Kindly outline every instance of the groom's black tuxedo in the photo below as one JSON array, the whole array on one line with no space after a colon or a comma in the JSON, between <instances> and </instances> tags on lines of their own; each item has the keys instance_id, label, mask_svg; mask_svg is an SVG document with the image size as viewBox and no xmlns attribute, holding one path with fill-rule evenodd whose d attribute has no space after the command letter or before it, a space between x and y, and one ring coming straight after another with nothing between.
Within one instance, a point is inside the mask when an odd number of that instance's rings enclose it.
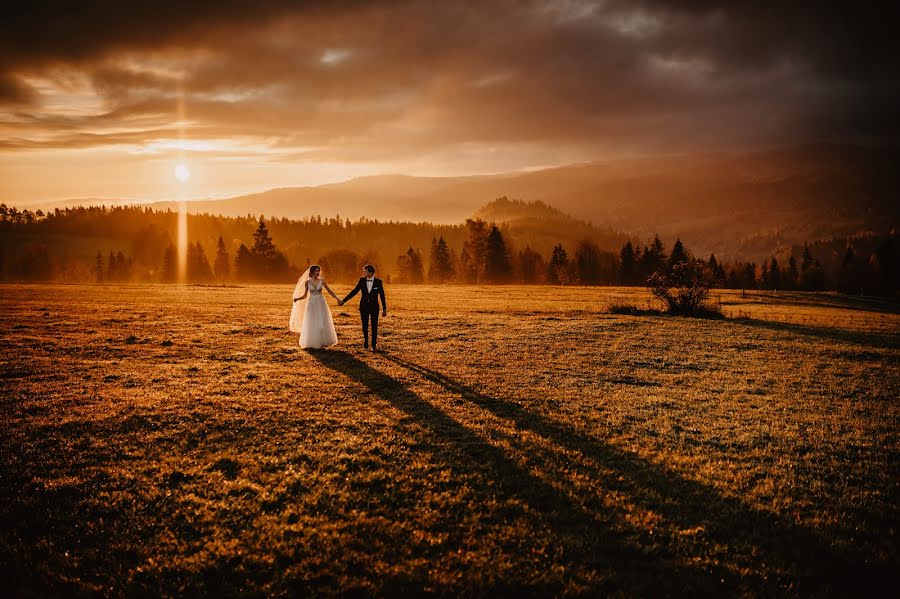
<instances>
[{"instance_id":1,"label":"groom's black tuxedo","mask_svg":"<svg viewBox=\"0 0 900 599\"><path fill-rule=\"evenodd\" d=\"M359 308L361 316L365 346L368 347L368 337L369 322L371 319L372 325L372 347L375 348L377 344L378 318L382 307L386 311L386 302L383 283L380 278L374 278L371 292L368 291L367 278L362 277L355 288L343 299L343 303L345 303L358 293L361 293ZM379 297L381 304L379 306Z\"/></svg>"},{"instance_id":2,"label":"groom's black tuxedo","mask_svg":"<svg viewBox=\"0 0 900 599\"><path fill-rule=\"evenodd\" d=\"M343 299L344 304L358 293L362 293L359 306L360 312L367 312L376 314L380 312L379 297L382 304L386 310L386 302L382 280L378 278L373 278L372 292L368 292L367 279L362 277L355 288Z\"/></svg>"}]
</instances>

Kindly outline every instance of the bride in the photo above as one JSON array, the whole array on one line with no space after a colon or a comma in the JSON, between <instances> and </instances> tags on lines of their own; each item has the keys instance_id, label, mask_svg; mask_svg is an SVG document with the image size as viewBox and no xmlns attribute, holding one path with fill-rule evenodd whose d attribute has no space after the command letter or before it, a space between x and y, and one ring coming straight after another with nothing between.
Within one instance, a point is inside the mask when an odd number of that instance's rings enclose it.
<instances>
[{"instance_id":1,"label":"bride","mask_svg":"<svg viewBox=\"0 0 900 599\"><path fill-rule=\"evenodd\" d=\"M333 298L339 300L321 276L321 268L317 265L312 265L300 277L293 293L293 304L289 325L292 332L300 334L299 345L303 348L318 349L337 344L337 337L331 313L322 292L324 287ZM303 296L297 296L302 290Z\"/></svg>"}]
</instances>

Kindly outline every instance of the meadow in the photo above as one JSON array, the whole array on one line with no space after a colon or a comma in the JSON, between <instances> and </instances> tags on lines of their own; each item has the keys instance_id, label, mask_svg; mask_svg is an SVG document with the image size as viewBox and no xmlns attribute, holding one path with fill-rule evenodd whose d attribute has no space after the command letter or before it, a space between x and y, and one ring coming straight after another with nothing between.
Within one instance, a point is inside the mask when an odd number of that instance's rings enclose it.
<instances>
[{"instance_id":1,"label":"meadow","mask_svg":"<svg viewBox=\"0 0 900 599\"><path fill-rule=\"evenodd\" d=\"M609 288L387 286L389 315L381 321L380 354L363 351L355 303L333 310L341 343L331 350L304 351L287 328L292 286L47 286L0 286L0 584L5 596L106 595L487 595L875 595L892 593L900 581L897 533L900 492L900 307L896 302L827 294L722 292L726 321L609 314L609 304L650 302L645 289Z\"/></svg>"}]
</instances>

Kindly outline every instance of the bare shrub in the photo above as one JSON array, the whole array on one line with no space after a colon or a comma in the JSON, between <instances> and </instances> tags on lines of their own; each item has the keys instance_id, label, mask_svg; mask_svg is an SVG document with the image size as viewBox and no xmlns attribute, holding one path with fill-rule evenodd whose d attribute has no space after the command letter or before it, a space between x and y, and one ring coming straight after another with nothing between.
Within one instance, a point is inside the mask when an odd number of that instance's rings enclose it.
<instances>
[{"instance_id":1,"label":"bare shrub","mask_svg":"<svg viewBox=\"0 0 900 599\"><path fill-rule=\"evenodd\" d=\"M694 260L674 265L670 273L658 272L649 277L648 282L652 295L660 301L668 314L694 317L711 318L724 318L721 306L709 301L710 289L714 281L714 275L708 267L701 262Z\"/></svg>"}]
</instances>

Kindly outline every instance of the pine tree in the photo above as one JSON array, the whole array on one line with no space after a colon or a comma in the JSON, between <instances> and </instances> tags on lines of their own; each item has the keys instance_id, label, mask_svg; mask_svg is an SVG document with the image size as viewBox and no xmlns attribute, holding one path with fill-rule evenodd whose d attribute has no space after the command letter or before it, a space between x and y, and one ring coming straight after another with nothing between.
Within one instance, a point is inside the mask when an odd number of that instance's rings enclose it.
<instances>
[{"instance_id":1,"label":"pine tree","mask_svg":"<svg viewBox=\"0 0 900 599\"><path fill-rule=\"evenodd\" d=\"M254 258L250 251L245 244L241 243L236 254L234 270L237 279L243 281L248 281L256 278L256 270L254 267Z\"/></svg>"},{"instance_id":2,"label":"pine tree","mask_svg":"<svg viewBox=\"0 0 900 599\"><path fill-rule=\"evenodd\" d=\"M821 291L825 289L826 284L825 273L818 259L814 259L810 268L808 269L807 274L810 290Z\"/></svg>"},{"instance_id":3,"label":"pine tree","mask_svg":"<svg viewBox=\"0 0 900 599\"><path fill-rule=\"evenodd\" d=\"M781 280L781 276L779 263L774 256L771 260L769 268L769 279L770 287L777 290L782 287Z\"/></svg>"},{"instance_id":4,"label":"pine tree","mask_svg":"<svg viewBox=\"0 0 900 599\"><path fill-rule=\"evenodd\" d=\"M501 232L497 226L492 225L486 241L484 264L485 281L492 283L500 283L507 282L511 279L512 271L509 254L506 243Z\"/></svg>"},{"instance_id":5,"label":"pine tree","mask_svg":"<svg viewBox=\"0 0 900 599\"><path fill-rule=\"evenodd\" d=\"M406 283L419 284L424 281L424 271L421 253L410 246L406 253L398 257L396 262L400 277L402 282Z\"/></svg>"},{"instance_id":6,"label":"pine tree","mask_svg":"<svg viewBox=\"0 0 900 599\"><path fill-rule=\"evenodd\" d=\"M193 282L206 282L212 279L212 271L205 253L200 243L196 242L188 245L187 267L187 275L189 280Z\"/></svg>"},{"instance_id":7,"label":"pine tree","mask_svg":"<svg viewBox=\"0 0 900 599\"><path fill-rule=\"evenodd\" d=\"M131 277L131 268L132 264L130 259L125 256L122 251L118 251L116 255L117 271L117 277L119 281L128 281Z\"/></svg>"},{"instance_id":8,"label":"pine tree","mask_svg":"<svg viewBox=\"0 0 900 599\"><path fill-rule=\"evenodd\" d=\"M166 249L163 256L163 261L161 269L161 280L164 282L171 283L177 281L177 254L175 246L170 243Z\"/></svg>"},{"instance_id":9,"label":"pine tree","mask_svg":"<svg viewBox=\"0 0 900 599\"><path fill-rule=\"evenodd\" d=\"M640 275L642 280L646 280L651 275L662 270L666 261L666 255L664 251L664 245L656 234L652 243L649 247L645 246L641 257L640 266Z\"/></svg>"},{"instance_id":10,"label":"pine tree","mask_svg":"<svg viewBox=\"0 0 900 599\"><path fill-rule=\"evenodd\" d=\"M793 255L791 255L788 262L788 268L786 272L786 278L784 285L786 289L796 289L799 283L799 274L797 261Z\"/></svg>"},{"instance_id":11,"label":"pine tree","mask_svg":"<svg viewBox=\"0 0 900 599\"><path fill-rule=\"evenodd\" d=\"M254 243L250 251L254 256L258 258L263 262L273 259L278 252L271 238L265 223L263 217L260 217L258 227L254 234Z\"/></svg>"},{"instance_id":12,"label":"pine tree","mask_svg":"<svg viewBox=\"0 0 900 599\"><path fill-rule=\"evenodd\" d=\"M803 254L802 255L800 269L800 285L803 290L814 290L816 287L814 280L818 274L814 270L814 266L815 262L813 258L808 244L804 244Z\"/></svg>"},{"instance_id":13,"label":"pine tree","mask_svg":"<svg viewBox=\"0 0 900 599\"><path fill-rule=\"evenodd\" d=\"M578 244L575 252L574 261L575 274L578 282L583 285L600 285L603 279L603 271L601 251L594 243L588 240L584 240Z\"/></svg>"},{"instance_id":14,"label":"pine tree","mask_svg":"<svg viewBox=\"0 0 900 599\"><path fill-rule=\"evenodd\" d=\"M722 284L725 280L726 276L724 267L719 263L714 254L711 254L708 264L713 277L713 283L717 286Z\"/></svg>"},{"instance_id":15,"label":"pine tree","mask_svg":"<svg viewBox=\"0 0 900 599\"><path fill-rule=\"evenodd\" d=\"M230 274L230 258L227 252L223 238L220 234L217 244L217 252L214 264L214 273L216 278L224 285L226 280Z\"/></svg>"},{"instance_id":16,"label":"pine tree","mask_svg":"<svg viewBox=\"0 0 900 599\"><path fill-rule=\"evenodd\" d=\"M119 266L117 261L116 256L112 250L109 253L107 264L107 280L111 282L115 282L119 280Z\"/></svg>"},{"instance_id":17,"label":"pine tree","mask_svg":"<svg viewBox=\"0 0 900 599\"><path fill-rule=\"evenodd\" d=\"M465 284L473 284L477 282L478 268L474 257L471 252L471 248L467 247L468 242L464 243L459 259L459 267L457 270L458 281Z\"/></svg>"},{"instance_id":18,"label":"pine tree","mask_svg":"<svg viewBox=\"0 0 900 599\"><path fill-rule=\"evenodd\" d=\"M801 269L801 274L805 273L808 270L813 266L813 258L808 244L804 244L804 248L802 256Z\"/></svg>"},{"instance_id":19,"label":"pine tree","mask_svg":"<svg viewBox=\"0 0 900 599\"><path fill-rule=\"evenodd\" d=\"M561 244L557 244L553 249L551 259L548 265L547 278L549 283L560 284L567 284L571 281L570 270L570 266L567 253Z\"/></svg>"},{"instance_id":20,"label":"pine tree","mask_svg":"<svg viewBox=\"0 0 900 599\"><path fill-rule=\"evenodd\" d=\"M752 289L757 287L756 282L756 264L752 262L744 265L743 282L742 288L747 289Z\"/></svg>"},{"instance_id":21,"label":"pine tree","mask_svg":"<svg viewBox=\"0 0 900 599\"><path fill-rule=\"evenodd\" d=\"M634 283L636 266L635 261L635 253L631 241L627 241L620 251L620 261L619 280L622 285L630 285Z\"/></svg>"},{"instance_id":22,"label":"pine tree","mask_svg":"<svg viewBox=\"0 0 900 599\"><path fill-rule=\"evenodd\" d=\"M857 293L862 294L863 290L862 285L862 279L860 271L859 262L855 251L852 245L848 245L843 259L841 269L838 278L838 290L844 293Z\"/></svg>"},{"instance_id":23,"label":"pine tree","mask_svg":"<svg viewBox=\"0 0 900 599\"><path fill-rule=\"evenodd\" d=\"M464 242L461 259L461 279L467 283L478 283L484 276L486 261L488 231L486 223L479 219L466 219L466 226L468 233L468 239Z\"/></svg>"},{"instance_id":24,"label":"pine tree","mask_svg":"<svg viewBox=\"0 0 900 599\"><path fill-rule=\"evenodd\" d=\"M442 235L436 242L433 238L430 258L429 277L429 281L433 283L443 283L452 279L454 270L452 256Z\"/></svg>"},{"instance_id":25,"label":"pine tree","mask_svg":"<svg viewBox=\"0 0 900 599\"><path fill-rule=\"evenodd\" d=\"M271 238L264 219L260 216L258 227L254 234L254 243L250 250L251 258L249 279L278 280L287 275L290 267L286 258L282 253L278 251Z\"/></svg>"},{"instance_id":26,"label":"pine tree","mask_svg":"<svg viewBox=\"0 0 900 599\"><path fill-rule=\"evenodd\" d=\"M98 283L104 283L104 268L102 252L98 250L96 255L94 269L95 281Z\"/></svg>"},{"instance_id":27,"label":"pine tree","mask_svg":"<svg viewBox=\"0 0 900 599\"><path fill-rule=\"evenodd\" d=\"M672 248L672 251L669 257L667 266L669 273L672 273L675 267L681 264L688 263L689 257L680 238L678 238Z\"/></svg>"}]
</instances>

